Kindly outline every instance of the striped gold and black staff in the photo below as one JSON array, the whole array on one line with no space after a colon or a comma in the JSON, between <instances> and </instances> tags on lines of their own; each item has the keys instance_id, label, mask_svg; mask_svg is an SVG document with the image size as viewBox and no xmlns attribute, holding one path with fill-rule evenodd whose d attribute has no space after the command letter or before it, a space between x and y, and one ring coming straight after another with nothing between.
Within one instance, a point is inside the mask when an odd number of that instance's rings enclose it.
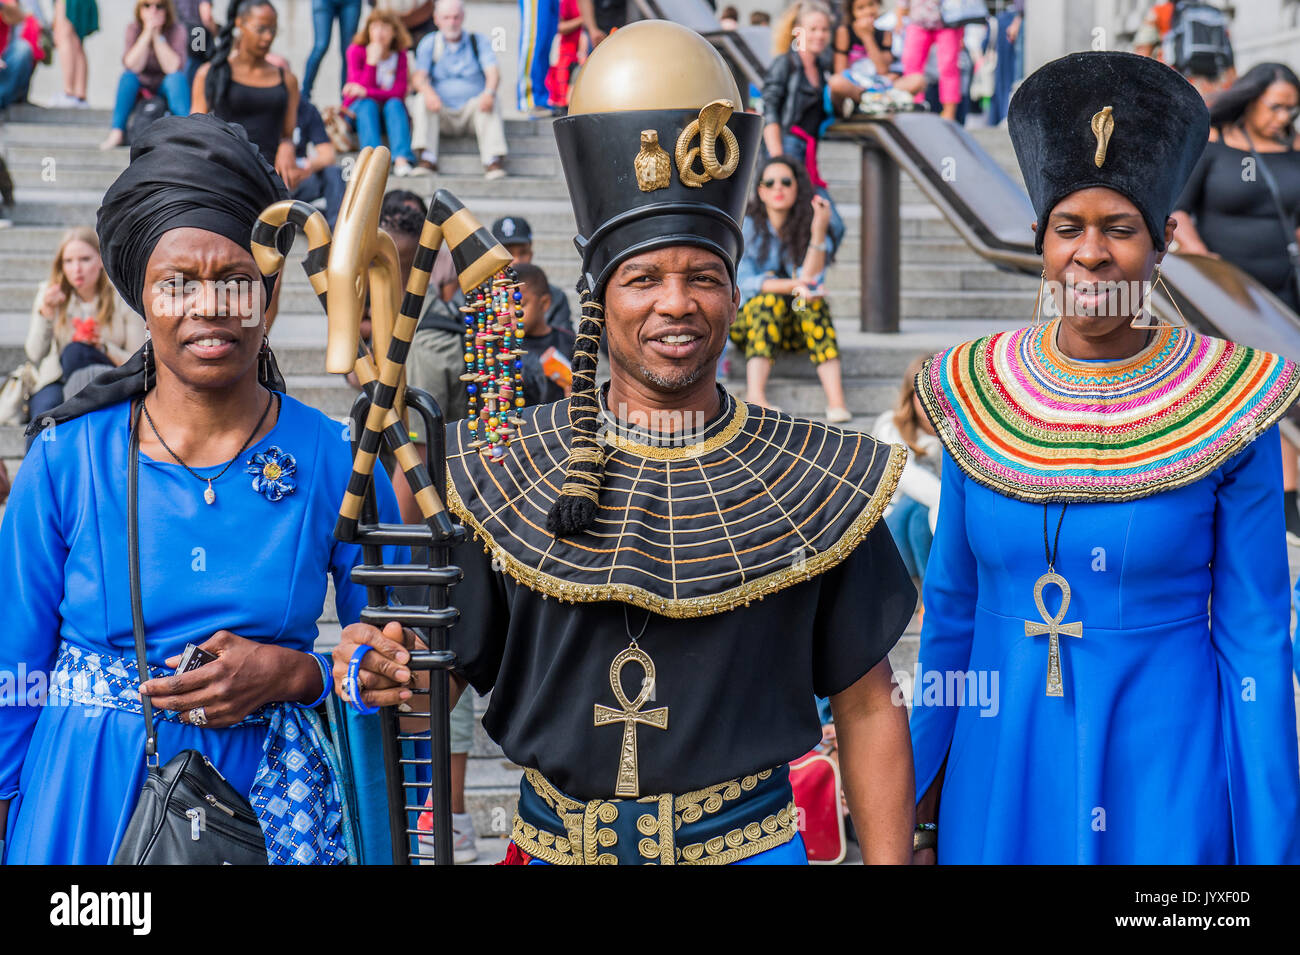
<instances>
[{"instance_id":1,"label":"striped gold and black staff","mask_svg":"<svg viewBox=\"0 0 1300 955\"><path fill-rule=\"evenodd\" d=\"M382 436L398 437L386 415L394 406L400 378L425 299L435 258L443 241L447 241L463 292L468 292L511 263L510 255L460 201L446 190L438 190L433 197L386 355L379 361L378 380L371 396L371 405L354 459L354 467L335 530L339 539L350 539L356 526ZM368 246L362 240L369 219L358 204L368 192L375 192L373 182L386 182L388 151L381 147L368 154L364 149L358 160L349 186L352 208L345 197L330 256L327 296L330 306L330 341L327 348L327 371L342 371L343 355L350 354L360 321L360 296L352 293L361 286L356 278L367 259ZM418 487L411 485L418 503L425 494L441 513L442 503L428 482ZM406 469L397 445L390 443L400 464ZM351 287L342 280L346 274L354 276ZM429 515L421 502L422 513Z\"/></svg>"}]
</instances>

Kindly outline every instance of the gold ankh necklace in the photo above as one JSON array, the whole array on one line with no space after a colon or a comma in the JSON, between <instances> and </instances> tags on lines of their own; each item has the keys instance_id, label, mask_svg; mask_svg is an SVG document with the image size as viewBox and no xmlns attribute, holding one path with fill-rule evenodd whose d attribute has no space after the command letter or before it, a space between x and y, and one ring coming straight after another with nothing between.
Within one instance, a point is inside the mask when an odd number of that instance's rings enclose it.
<instances>
[{"instance_id":1,"label":"gold ankh necklace","mask_svg":"<svg viewBox=\"0 0 1300 955\"><path fill-rule=\"evenodd\" d=\"M642 711L644 704L653 699L656 680L654 663L648 654L639 648L638 640L644 633L652 613L648 610L646 620L637 636L631 636L624 605L625 624L630 638L630 645L615 656L610 666L610 685L619 708L613 708L597 703L594 708L594 726L599 727L622 723L624 730L614 794L618 797L636 797L640 796L637 742L637 724L645 725L667 731L668 726L668 707L663 707ZM629 663L637 663L643 670L642 688L634 700L629 701L623 687L621 675L623 667Z\"/></svg>"},{"instance_id":2,"label":"gold ankh necklace","mask_svg":"<svg viewBox=\"0 0 1300 955\"><path fill-rule=\"evenodd\" d=\"M1081 638L1083 634L1082 621L1063 623L1071 598L1071 589L1067 580L1055 571L1055 562L1059 546L1060 531L1068 501L1062 507L1052 548L1048 549L1047 517L1048 505L1044 504L1044 549L1049 570L1037 580L1034 590L1034 600L1043 622L1024 621L1025 635L1031 637L1048 634L1048 666L1046 688L1046 695L1050 697L1064 697L1060 658L1060 635L1065 634ZM1047 612L1043 597L1044 588L1051 583L1061 590L1061 604L1057 613L1051 617Z\"/></svg>"}]
</instances>

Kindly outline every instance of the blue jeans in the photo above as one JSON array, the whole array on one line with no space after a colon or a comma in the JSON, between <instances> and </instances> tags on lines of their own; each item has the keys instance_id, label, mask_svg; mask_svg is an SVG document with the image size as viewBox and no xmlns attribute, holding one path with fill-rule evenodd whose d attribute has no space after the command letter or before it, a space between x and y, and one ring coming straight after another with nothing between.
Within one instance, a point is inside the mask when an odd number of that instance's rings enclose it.
<instances>
[{"instance_id":1,"label":"blue jeans","mask_svg":"<svg viewBox=\"0 0 1300 955\"><path fill-rule=\"evenodd\" d=\"M361 0L312 0L312 18L314 34L313 45L307 61L302 87L302 97L309 99L322 60L328 49L334 22L337 18L339 25L339 49L341 60L341 87L346 81L346 50L357 30L361 11Z\"/></svg>"},{"instance_id":2,"label":"blue jeans","mask_svg":"<svg viewBox=\"0 0 1300 955\"><path fill-rule=\"evenodd\" d=\"M323 197L326 201L325 215L331 229L334 228L346 188L341 169L337 166L331 166L314 173L302 181L292 194L292 199L310 202Z\"/></svg>"},{"instance_id":3,"label":"blue jeans","mask_svg":"<svg viewBox=\"0 0 1300 955\"><path fill-rule=\"evenodd\" d=\"M62 404L64 400L64 381L75 371L88 366L101 365L112 367L112 362L103 352L93 346L79 342L72 342L66 346L60 356L63 378L40 389L31 396L28 403L30 421L38 421L50 411ZM36 437L27 438L26 446L29 450Z\"/></svg>"},{"instance_id":4,"label":"blue jeans","mask_svg":"<svg viewBox=\"0 0 1300 955\"><path fill-rule=\"evenodd\" d=\"M411 146L411 131L410 122L402 100L395 97L385 101L382 110L383 131L380 125L381 108L373 99L365 98L354 102L351 107L355 113L357 134L362 148L382 146L382 135L386 133L391 154L394 159L405 159L409 162L415 162Z\"/></svg>"},{"instance_id":5,"label":"blue jeans","mask_svg":"<svg viewBox=\"0 0 1300 955\"><path fill-rule=\"evenodd\" d=\"M26 98L35 62L35 58L31 47L19 34L19 30L14 27L9 45L1 57L6 65L0 69L0 109Z\"/></svg>"},{"instance_id":6,"label":"blue jeans","mask_svg":"<svg viewBox=\"0 0 1300 955\"><path fill-rule=\"evenodd\" d=\"M894 503L893 509L884 518L910 576L923 580L934 536L930 530L928 509L912 498L900 493Z\"/></svg>"},{"instance_id":7,"label":"blue jeans","mask_svg":"<svg viewBox=\"0 0 1300 955\"><path fill-rule=\"evenodd\" d=\"M119 81L112 117L112 129L124 131L131 111L140 96L141 83L137 74L126 70ZM184 72L179 71L165 76L160 91L167 103L170 113L179 116L189 116L191 101L191 91Z\"/></svg>"},{"instance_id":8,"label":"blue jeans","mask_svg":"<svg viewBox=\"0 0 1300 955\"><path fill-rule=\"evenodd\" d=\"M998 15L996 23L996 50L997 60L995 68L994 91L990 101L987 119L989 126L998 126L1005 118L1013 86L1018 74L1018 62L1023 45L1023 33L1017 37L1017 42L1013 45L1007 41L1006 30L1015 17L1014 11L1008 10Z\"/></svg>"}]
</instances>

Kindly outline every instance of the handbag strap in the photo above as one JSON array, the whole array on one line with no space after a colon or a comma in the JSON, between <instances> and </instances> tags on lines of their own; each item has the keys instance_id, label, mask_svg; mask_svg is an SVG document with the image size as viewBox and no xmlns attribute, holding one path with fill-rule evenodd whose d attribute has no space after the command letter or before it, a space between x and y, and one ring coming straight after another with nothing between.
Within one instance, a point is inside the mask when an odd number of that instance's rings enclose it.
<instances>
[{"instance_id":1,"label":"handbag strap","mask_svg":"<svg viewBox=\"0 0 1300 955\"><path fill-rule=\"evenodd\" d=\"M148 676L140 579L138 525L139 419L139 410L143 401L139 404L132 404L130 419L129 458L128 471L127 529L129 582L134 640L138 672L143 682ZM152 706L149 697L141 691L140 696L146 731L145 762L148 767L158 767L157 742Z\"/></svg>"},{"instance_id":2,"label":"handbag strap","mask_svg":"<svg viewBox=\"0 0 1300 955\"><path fill-rule=\"evenodd\" d=\"M1283 203L1279 186L1258 152L1249 133L1243 124L1238 126L1246 140L1261 177L1273 201L1280 225L1283 231L1285 246L1293 269L1298 291L1300 291L1300 246L1297 242L1296 232L1296 220L1288 214Z\"/></svg>"}]
</instances>

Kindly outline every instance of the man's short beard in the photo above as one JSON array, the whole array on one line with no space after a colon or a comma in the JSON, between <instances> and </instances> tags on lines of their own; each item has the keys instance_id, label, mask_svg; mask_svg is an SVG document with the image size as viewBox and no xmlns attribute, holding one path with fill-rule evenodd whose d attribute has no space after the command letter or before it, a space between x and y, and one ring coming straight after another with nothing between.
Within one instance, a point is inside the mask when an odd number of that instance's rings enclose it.
<instances>
[{"instance_id":1,"label":"man's short beard","mask_svg":"<svg viewBox=\"0 0 1300 955\"><path fill-rule=\"evenodd\" d=\"M704 363L689 371L683 372L671 378L658 375L643 366L639 370L641 378L656 387L668 392L683 390L699 381L709 367L709 363Z\"/></svg>"}]
</instances>

